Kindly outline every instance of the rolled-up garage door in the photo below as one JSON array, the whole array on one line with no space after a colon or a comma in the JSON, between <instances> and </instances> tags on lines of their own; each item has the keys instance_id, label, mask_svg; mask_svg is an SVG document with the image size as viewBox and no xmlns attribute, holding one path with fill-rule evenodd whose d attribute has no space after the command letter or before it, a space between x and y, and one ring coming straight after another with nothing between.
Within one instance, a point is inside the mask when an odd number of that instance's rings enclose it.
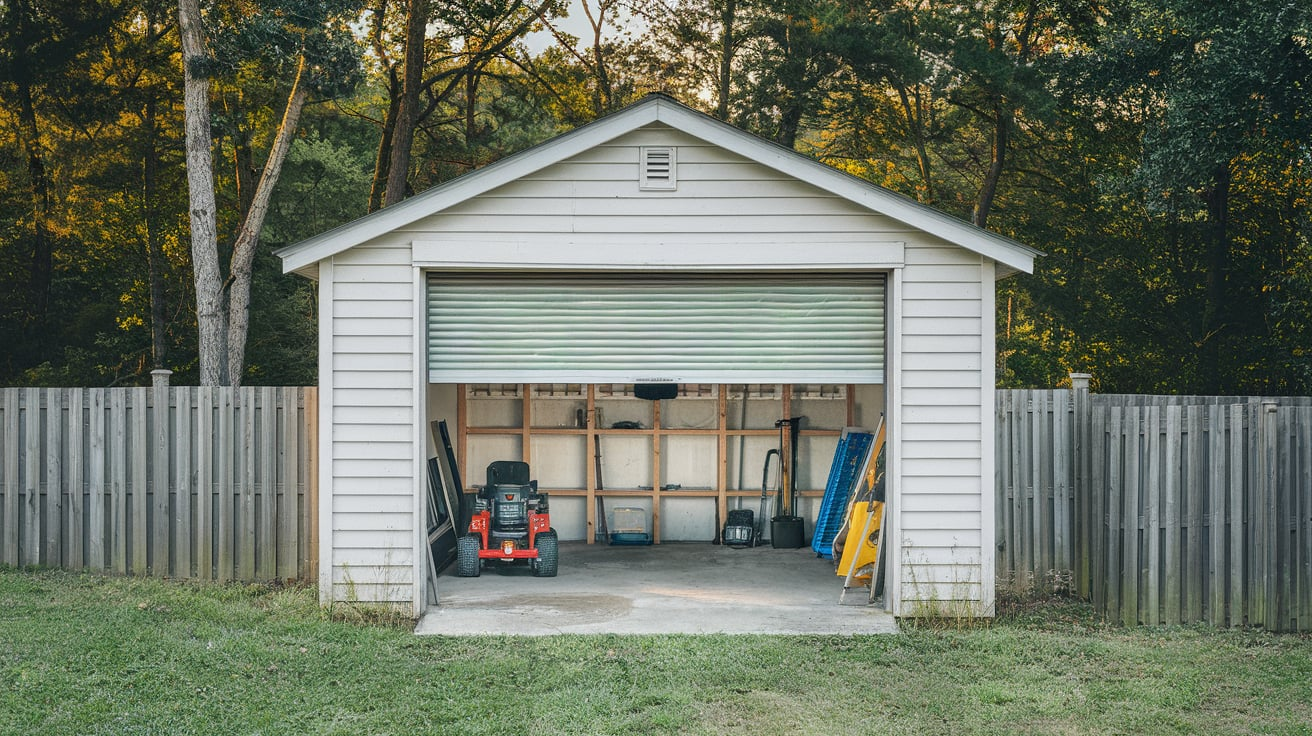
<instances>
[{"instance_id":1,"label":"rolled-up garage door","mask_svg":"<svg viewBox=\"0 0 1312 736\"><path fill-rule=\"evenodd\" d=\"M883 383L885 344L885 282L883 274L839 275L596 276L558 275L430 276L428 283L428 331L429 379L435 383L478 382L657 382L796 383L806 382Z\"/></svg>"}]
</instances>

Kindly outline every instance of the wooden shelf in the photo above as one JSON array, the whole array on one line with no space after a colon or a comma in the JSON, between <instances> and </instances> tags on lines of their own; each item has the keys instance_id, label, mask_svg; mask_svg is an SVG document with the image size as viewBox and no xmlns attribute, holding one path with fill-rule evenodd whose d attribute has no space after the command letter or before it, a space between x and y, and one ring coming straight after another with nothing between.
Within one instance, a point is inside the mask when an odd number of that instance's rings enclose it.
<instances>
[{"instance_id":1,"label":"wooden shelf","mask_svg":"<svg viewBox=\"0 0 1312 736\"><path fill-rule=\"evenodd\" d=\"M566 498L585 498L586 512L585 536L589 545L595 541L597 498L646 498L652 501L652 533L654 542L661 542L661 500L673 498L716 498L719 519L727 518L728 499L760 498L761 489L728 489L728 463L731 440L780 437L779 428L729 428L730 416L728 409L731 385L716 385L713 395L678 397L674 401L716 402L716 426L700 427L664 427L661 422L662 402L653 403L649 417L640 420L651 425L635 429L620 429L594 426L598 413L598 401L610 408L615 400L639 401L630 397L600 395L595 385L587 385L584 394L551 395L535 393L531 384L519 385L518 396L504 396L505 386L498 384L501 394L487 397L471 393L463 383L458 386L457 420L459 453L462 463L466 462L469 438L497 436L520 438L522 460L532 463L533 437L560 436L578 437L584 441L585 488L543 489L546 493ZM716 442L717 463L715 488L711 490L659 490L667 481L662 478L662 452L667 452L665 437L703 437ZM646 439L650 444L651 484L654 490L629 489L597 489L596 456L600 438ZM520 400L521 423L517 426L467 426L470 418L469 404L489 400ZM565 400L580 406L589 426L533 426L534 404ZM781 417L793 416L793 386L782 385L765 395L748 393L745 400L750 403L775 405ZM841 394L829 397L798 397L799 401L844 401L847 427L853 423L855 391L849 385ZM802 429L800 437L838 437L842 429ZM800 490L799 498L823 497L823 490ZM462 477L470 478L470 470L466 464ZM745 399L740 395L734 395L735 404ZM776 493L772 490L767 495L772 500Z\"/></svg>"}]
</instances>

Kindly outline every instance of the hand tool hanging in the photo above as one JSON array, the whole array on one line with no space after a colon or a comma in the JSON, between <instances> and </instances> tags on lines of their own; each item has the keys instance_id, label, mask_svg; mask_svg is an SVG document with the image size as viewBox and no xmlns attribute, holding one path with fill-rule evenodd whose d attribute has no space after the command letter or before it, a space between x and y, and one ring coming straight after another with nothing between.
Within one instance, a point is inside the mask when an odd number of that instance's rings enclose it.
<instances>
[{"instance_id":1,"label":"hand tool hanging","mask_svg":"<svg viewBox=\"0 0 1312 736\"><path fill-rule=\"evenodd\" d=\"M772 547L794 549L804 545L804 520L795 514L797 486L796 472L798 448L801 425L805 417L800 416L779 420L774 424L780 431L780 445L782 464L782 480L776 507L778 514L772 519L771 530L771 539ZM786 427L789 434L783 433Z\"/></svg>"},{"instance_id":2,"label":"hand tool hanging","mask_svg":"<svg viewBox=\"0 0 1312 736\"><path fill-rule=\"evenodd\" d=\"M609 542L604 499L600 492L604 489L602 473L602 462L601 437L600 433L594 431L595 450L594 461L596 501L597 510L596 541ZM598 430L602 426L601 409L597 408L594 413L594 430Z\"/></svg>"}]
</instances>

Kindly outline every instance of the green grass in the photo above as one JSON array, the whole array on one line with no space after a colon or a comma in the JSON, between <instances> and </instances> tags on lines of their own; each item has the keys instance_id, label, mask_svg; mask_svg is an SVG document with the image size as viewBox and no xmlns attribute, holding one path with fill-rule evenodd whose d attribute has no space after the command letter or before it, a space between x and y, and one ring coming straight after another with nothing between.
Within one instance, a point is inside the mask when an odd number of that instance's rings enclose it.
<instances>
[{"instance_id":1,"label":"green grass","mask_svg":"<svg viewBox=\"0 0 1312 736\"><path fill-rule=\"evenodd\" d=\"M566 636L534 639L413 637L404 627L350 619L350 608L328 615L316 606L312 589L201 585L0 568L0 734L743 734L1202 733L1207 734L1312 733L1312 638L1203 628L1125 629L1102 626L1084 606L1064 600L1015 607L993 624L973 628L920 626L899 635L862 637L694 636Z\"/></svg>"}]
</instances>

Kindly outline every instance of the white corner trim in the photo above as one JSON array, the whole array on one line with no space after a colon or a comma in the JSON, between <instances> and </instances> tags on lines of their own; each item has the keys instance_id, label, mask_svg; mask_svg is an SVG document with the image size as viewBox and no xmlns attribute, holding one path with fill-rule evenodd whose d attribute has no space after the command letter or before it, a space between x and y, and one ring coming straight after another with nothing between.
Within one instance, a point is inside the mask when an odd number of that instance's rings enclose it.
<instances>
[{"instance_id":1,"label":"white corner trim","mask_svg":"<svg viewBox=\"0 0 1312 736\"><path fill-rule=\"evenodd\" d=\"M981 267L981 345L982 349L980 417L981 427L981 515L981 558L980 562L981 586L981 615L993 616L995 612L996 576L996 498L997 490L996 465L996 282L994 262L984 258Z\"/></svg>"},{"instance_id":2,"label":"white corner trim","mask_svg":"<svg viewBox=\"0 0 1312 736\"><path fill-rule=\"evenodd\" d=\"M768 270L815 271L890 270L903 268L905 245L901 242L828 242L798 247L795 240L750 238L740 243L710 245L683 241L676 236L647 248L621 248L597 242L580 242L567 239L544 243L535 236L524 240L497 241L463 238L417 241L413 245L413 261L421 267L444 270L567 270L572 271L653 270L758 271Z\"/></svg>"},{"instance_id":3,"label":"white corner trim","mask_svg":"<svg viewBox=\"0 0 1312 736\"><path fill-rule=\"evenodd\" d=\"M426 278L422 269L417 267L412 269L413 308L412 375L414 415L412 430L413 458L412 478L415 482L414 527L415 538L413 604L413 614L416 619L423 615L427 605L428 567L430 557L427 529L427 475L425 466L427 457L426 430L427 403L426 362Z\"/></svg>"},{"instance_id":4,"label":"white corner trim","mask_svg":"<svg viewBox=\"0 0 1312 736\"><path fill-rule=\"evenodd\" d=\"M333 414L333 353L332 349L333 317L333 259L330 257L319 262L318 297L319 320L318 335L318 401L319 405L318 424L318 508L313 511L317 514L319 542L319 571L318 580L320 605L327 605L334 602L333 567L335 539L333 533L333 463L332 458Z\"/></svg>"},{"instance_id":5,"label":"white corner trim","mask_svg":"<svg viewBox=\"0 0 1312 736\"><path fill-rule=\"evenodd\" d=\"M886 295L888 317L885 327L885 345L887 408L886 424L888 431L885 446L888 452L887 465L890 479L887 496L889 510L887 515L888 529L882 538L888 560L885 570L885 608L895 615L900 615L903 594L902 579L902 560L900 532L901 495L902 491L901 442L902 370L899 345L902 331L902 284L904 273L900 268L890 273Z\"/></svg>"}]
</instances>

